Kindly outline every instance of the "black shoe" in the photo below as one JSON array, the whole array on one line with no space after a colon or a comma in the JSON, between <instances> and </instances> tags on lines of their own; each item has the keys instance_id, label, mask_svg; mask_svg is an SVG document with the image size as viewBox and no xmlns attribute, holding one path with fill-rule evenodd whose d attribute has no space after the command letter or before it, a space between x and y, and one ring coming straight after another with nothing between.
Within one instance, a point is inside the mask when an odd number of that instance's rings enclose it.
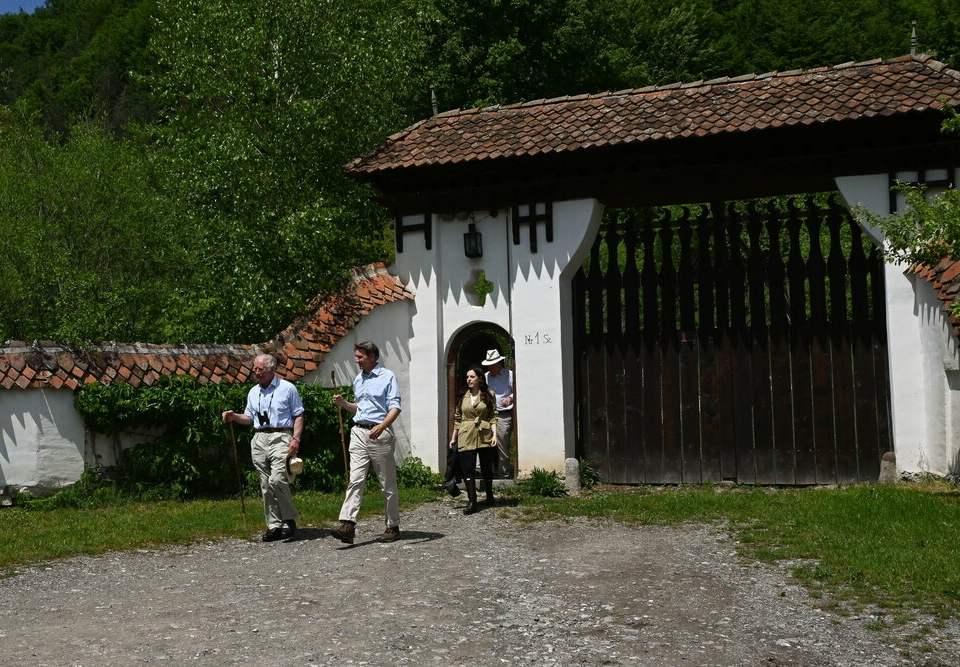
<instances>
[{"instance_id":1,"label":"black shoe","mask_svg":"<svg viewBox=\"0 0 960 667\"><path fill-rule=\"evenodd\" d=\"M296 523L293 519L288 521L284 521L282 525L280 530L280 534L282 539L286 539L290 538L295 534L296 530Z\"/></svg>"},{"instance_id":2,"label":"black shoe","mask_svg":"<svg viewBox=\"0 0 960 667\"><path fill-rule=\"evenodd\" d=\"M265 532L261 538L263 542L269 542L276 541L282 539L282 528L273 528Z\"/></svg>"}]
</instances>

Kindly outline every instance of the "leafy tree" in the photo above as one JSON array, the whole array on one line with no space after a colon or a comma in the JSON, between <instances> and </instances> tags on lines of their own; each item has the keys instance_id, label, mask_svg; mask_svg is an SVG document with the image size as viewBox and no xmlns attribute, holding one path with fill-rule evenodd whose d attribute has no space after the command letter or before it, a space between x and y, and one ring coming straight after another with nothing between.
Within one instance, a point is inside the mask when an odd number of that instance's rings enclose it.
<instances>
[{"instance_id":1,"label":"leafy tree","mask_svg":"<svg viewBox=\"0 0 960 667\"><path fill-rule=\"evenodd\" d=\"M165 179L180 214L193 231L195 246L192 262L185 266L178 301L186 305L179 321L168 320L167 340L258 341L276 332L318 291L335 286L350 266L385 257L385 244L375 242L383 227L383 213L371 206L367 190L351 183L342 175L342 165L411 120L405 113L418 78L417 3L388 0L160 0L150 50L160 67L146 79L161 109L161 123L153 131Z\"/></svg>"},{"instance_id":2,"label":"leafy tree","mask_svg":"<svg viewBox=\"0 0 960 667\"><path fill-rule=\"evenodd\" d=\"M0 105L0 252L5 256L0 268L4 297L0 304L0 337L18 339L49 338L78 341L88 339L142 340L150 336L184 255L175 241L182 235L172 227L152 178L150 160L138 145L116 142L106 128L95 122L74 125L64 143L46 141L40 128L28 117Z\"/></svg>"},{"instance_id":3,"label":"leafy tree","mask_svg":"<svg viewBox=\"0 0 960 667\"><path fill-rule=\"evenodd\" d=\"M152 64L144 58L154 0L50 0L32 15L20 14L0 16L0 104L19 103L47 128L62 133L79 117L100 116L111 130L118 132L130 120L148 121L154 118L148 92L131 80L130 71L148 71Z\"/></svg>"},{"instance_id":4,"label":"leafy tree","mask_svg":"<svg viewBox=\"0 0 960 667\"><path fill-rule=\"evenodd\" d=\"M722 19L706 0L435 0L429 55L431 81L436 84L443 108L478 106L667 83L723 71L722 55L731 51L722 33Z\"/></svg>"}]
</instances>

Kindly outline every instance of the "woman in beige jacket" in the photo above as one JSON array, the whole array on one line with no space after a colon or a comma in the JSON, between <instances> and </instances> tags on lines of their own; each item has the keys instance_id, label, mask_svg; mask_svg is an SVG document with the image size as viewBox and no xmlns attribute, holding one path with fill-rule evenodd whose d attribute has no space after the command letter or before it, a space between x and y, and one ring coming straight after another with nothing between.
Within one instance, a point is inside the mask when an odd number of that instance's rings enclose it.
<instances>
[{"instance_id":1,"label":"woman in beige jacket","mask_svg":"<svg viewBox=\"0 0 960 667\"><path fill-rule=\"evenodd\" d=\"M497 459L497 434L496 425L497 417L496 400L494 395L487 386L483 370L478 365L472 365L466 372L467 389L455 408L453 431L449 444L449 448L457 447L461 476L467 489L468 503L463 513L471 514L477 511L477 496L475 474L478 457L485 487L487 505L491 506L495 503L492 489L493 474Z\"/></svg>"}]
</instances>

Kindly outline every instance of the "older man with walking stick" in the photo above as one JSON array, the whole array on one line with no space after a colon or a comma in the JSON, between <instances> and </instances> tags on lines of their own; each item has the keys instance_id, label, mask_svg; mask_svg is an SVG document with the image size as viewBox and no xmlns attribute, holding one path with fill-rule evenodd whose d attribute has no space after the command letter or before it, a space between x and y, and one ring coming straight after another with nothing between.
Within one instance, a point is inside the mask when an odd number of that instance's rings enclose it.
<instances>
[{"instance_id":1,"label":"older man with walking stick","mask_svg":"<svg viewBox=\"0 0 960 667\"><path fill-rule=\"evenodd\" d=\"M293 504L287 476L287 457L297 454L304 426L304 409L300 395L293 384L276 376L277 361L273 356L264 354L255 358L253 371L258 383L248 391L245 413L236 413L231 410L223 411L222 416L224 423L235 423L245 426L254 425L255 433L251 441L251 453L254 465L259 475L267 530L262 537L262 541L269 542L292 537L296 530L297 511Z\"/></svg>"}]
</instances>

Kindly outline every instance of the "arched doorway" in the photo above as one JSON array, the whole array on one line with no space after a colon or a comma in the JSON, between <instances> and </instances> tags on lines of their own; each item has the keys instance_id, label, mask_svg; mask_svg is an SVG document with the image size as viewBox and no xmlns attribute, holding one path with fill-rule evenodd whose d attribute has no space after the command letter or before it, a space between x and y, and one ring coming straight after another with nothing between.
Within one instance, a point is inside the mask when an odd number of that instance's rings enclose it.
<instances>
[{"instance_id":1,"label":"arched doorway","mask_svg":"<svg viewBox=\"0 0 960 667\"><path fill-rule=\"evenodd\" d=\"M516 397L516 376L514 360L514 342L508 332L498 325L487 322L478 322L465 327L454 336L449 346L446 360L447 376L447 415L444 441L448 443L456 401L466 389L464 377L469 365L478 364L485 358L487 350L496 348L507 357L505 367L514 371L514 392ZM511 468L514 472L517 468L516 423L516 412L514 412L514 424L510 451L512 462ZM441 461L446 456L444 451Z\"/></svg>"}]
</instances>

